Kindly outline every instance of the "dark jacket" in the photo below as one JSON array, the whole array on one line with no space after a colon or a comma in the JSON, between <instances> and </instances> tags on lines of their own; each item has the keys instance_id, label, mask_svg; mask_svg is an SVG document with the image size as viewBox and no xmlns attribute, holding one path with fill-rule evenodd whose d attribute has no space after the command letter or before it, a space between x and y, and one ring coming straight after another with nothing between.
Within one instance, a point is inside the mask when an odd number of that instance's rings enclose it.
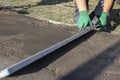
<instances>
[{"instance_id":1,"label":"dark jacket","mask_svg":"<svg viewBox=\"0 0 120 80\"><path fill-rule=\"evenodd\" d=\"M120 4L120 0L117 0L117 3Z\"/></svg>"}]
</instances>

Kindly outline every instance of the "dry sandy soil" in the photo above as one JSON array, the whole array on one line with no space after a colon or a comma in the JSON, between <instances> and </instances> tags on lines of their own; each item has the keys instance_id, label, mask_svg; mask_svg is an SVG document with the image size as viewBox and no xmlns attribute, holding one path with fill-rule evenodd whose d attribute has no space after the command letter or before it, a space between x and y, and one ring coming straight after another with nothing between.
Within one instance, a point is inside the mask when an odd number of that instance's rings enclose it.
<instances>
[{"instance_id":1,"label":"dry sandy soil","mask_svg":"<svg viewBox=\"0 0 120 80\"><path fill-rule=\"evenodd\" d=\"M8 77L0 80L119 80L120 78L120 36L114 35L109 33L96 31L93 31L89 33L76 40L69 44L55 51L51 54L41 59L21 70ZM18 58L23 58L25 52L30 52L29 47L24 45L30 44L28 43L30 42L25 42L27 38L28 39L33 40L30 47L37 51L40 46L36 47L33 47L39 43L40 42L36 39L38 38L33 38L34 36L39 38L39 33L40 35L39 29L41 25L48 29L52 27L54 29L59 31L58 32L58 33L55 32L54 34L60 34L59 30L67 30L62 34L65 34L59 37L64 38L64 36L69 36L72 34L76 33L76 32L73 27L69 27L64 25L58 25L46 22L47 21L38 20L20 15L13 14L9 13L5 14L1 13L0 27L0 57L3 58L4 56L8 56L9 59L12 55L13 58L15 58L14 53L21 54ZM5 58L0 61L0 65L3 63L1 62L6 60L3 60L8 58L6 58ZM13 17L6 17L7 15L11 15ZM63 27L58 30L57 27ZM2 55L1 53L6 54L8 55L6 55ZM5 26L6 24L6 28L1 26ZM20 35L22 34L26 34L26 36L24 35ZM49 40L48 38L46 41ZM48 32L50 32L49 29ZM39 31L38 32L38 33L35 32ZM26 47L26 49L22 49L25 48ZM11 57L11 61L12 61L12 59ZM20 29L23 28L25 29ZM17 60L19 59L14 59Z\"/></svg>"},{"instance_id":2,"label":"dry sandy soil","mask_svg":"<svg viewBox=\"0 0 120 80\"><path fill-rule=\"evenodd\" d=\"M2 70L9 66L18 62L35 54L36 53L41 51L49 47L70 37L76 33L78 32L78 31L77 27L70 27L72 28L62 25L58 25L52 24L47 21L39 20L21 15L6 13L1 13L0 16L0 50L1 55L0 58L0 62L1 60L3 64L0 64L0 70ZM2 60L5 59L7 60ZM4 67L5 66L7 67Z\"/></svg>"}]
</instances>

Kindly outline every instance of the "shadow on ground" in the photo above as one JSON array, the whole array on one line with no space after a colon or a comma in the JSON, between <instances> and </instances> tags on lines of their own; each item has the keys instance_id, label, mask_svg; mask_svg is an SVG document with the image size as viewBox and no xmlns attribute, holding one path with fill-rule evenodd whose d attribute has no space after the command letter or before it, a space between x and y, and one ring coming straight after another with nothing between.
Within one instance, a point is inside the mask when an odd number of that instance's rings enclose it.
<instances>
[{"instance_id":1,"label":"shadow on ground","mask_svg":"<svg viewBox=\"0 0 120 80\"><path fill-rule=\"evenodd\" d=\"M120 49L119 44L120 46L120 41L117 42L109 47L105 50L102 52L97 56L85 63L81 65L76 69L75 69L71 72L65 76L57 80L94 80L97 76L101 74L101 73L106 67L110 66L113 62L120 54ZM112 78L111 80L113 80Z\"/></svg>"},{"instance_id":2,"label":"shadow on ground","mask_svg":"<svg viewBox=\"0 0 120 80\"><path fill-rule=\"evenodd\" d=\"M32 64L17 72L10 76L10 77L24 75L25 74L29 74L34 73L39 71L43 68L44 68L53 62L61 57L72 49L79 45L80 44L84 41L88 39L96 33L96 31L91 31L93 32L88 33L82 37L77 39L71 43L70 43L63 47L57 50L43 58L39 60L34 63L32 63Z\"/></svg>"},{"instance_id":3,"label":"shadow on ground","mask_svg":"<svg viewBox=\"0 0 120 80\"><path fill-rule=\"evenodd\" d=\"M108 20L108 23L105 30L104 28L102 31L109 32L110 34L110 32L115 30L120 24L120 9L112 9L110 13L110 16Z\"/></svg>"},{"instance_id":4,"label":"shadow on ground","mask_svg":"<svg viewBox=\"0 0 120 80\"><path fill-rule=\"evenodd\" d=\"M120 41L119 41L115 43L103 51L98 54L100 55L98 55L86 62L81 65L79 65L76 69L72 70L72 71L61 78L57 79L58 80L94 80L97 76L101 74L102 71L113 63L116 58L120 55ZM19 71L15 73L11 76L10 77L23 75L25 74L29 74L34 73L39 71L43 68L47 67L49 64L53 63L53 62L61 57L75 47L80 44L84 41L88 39L90 38L88 37L90 37L96 33L96 31L93 31L80 38L65 46L59 49L47 56L41 59L30 65Z\"/></svg>"},{"instance_id":5,"label":"shadow on ground","mask_svg":"<svg viewBox=\"0 0 120 80\"><path fill-rule=\"evenodd\" d=\"M42 0L40 3L40 4L45 5L50 5L63 3L69 2L74 0L51 0L53 1L49 0Z\"/></svg>"},{"instance_id":6,"label":"shadow on ground","mask_svg":"<svg viewBox=\"0 0 120 80\"><path fill-rule=\"evenodd\" d=\"M41 0L43 1L33 3L31 4L24 5L18 6L4 6L0 7L0 11L3 10L15 11L16 12L20 14L31 14L28 12L28 8L29 10L30 8L42 5L54 5L62 3L64 3L69 2L74 0ZM72 6L68 6L64 5L67 7L71 7ZM20 9L21 10L16 10L16 9Z\"/></svg>"}]
</instances>

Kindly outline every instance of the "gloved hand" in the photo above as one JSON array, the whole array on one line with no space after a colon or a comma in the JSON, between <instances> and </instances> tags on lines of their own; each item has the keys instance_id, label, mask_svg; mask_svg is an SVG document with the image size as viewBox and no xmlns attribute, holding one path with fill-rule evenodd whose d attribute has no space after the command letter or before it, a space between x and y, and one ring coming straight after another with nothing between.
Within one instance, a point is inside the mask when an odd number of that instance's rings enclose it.
<instances>
[{"instance_id":1,"label":"gloved hand","mask_svg":"<svg viewBox=\"0 0 120 80\"><path fill-rule=\"evenodd\" d=\"M92 26L92 23L89 16L87 11L80 11L79 19L77 23L78 28L81 30L86 28L88 24L91 26Z\"/></svg>"},{"instance_id":2,"label":"gloved hand","mask_svg":"<svg viewBox=\"0 0 120 80\"><path fill-rule=\"evenodd\" d=\"M104 12L103 11L99 19L101 26L103 26L104 27L107 23L107 18L108 14Z\"/></svg>"}]
</instances>

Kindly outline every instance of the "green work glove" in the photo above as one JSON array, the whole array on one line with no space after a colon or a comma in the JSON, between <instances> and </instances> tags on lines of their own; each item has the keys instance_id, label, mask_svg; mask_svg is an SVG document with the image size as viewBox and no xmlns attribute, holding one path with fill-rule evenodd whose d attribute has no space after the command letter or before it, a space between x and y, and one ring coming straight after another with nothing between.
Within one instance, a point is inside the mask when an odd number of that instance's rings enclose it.
<instances>
[{"instance_id":1,"label":"green work glove","mask_svg":"<svg viewBox=\"0 0 120 80\"><path fill-rule=\"evenodd\" d=\"M90 26L92 26L92 23L89 16L87 11L80 11L79 19L78 20L77 25L80 30L85 29L89 23Z\"/></svg>"},{"instance_id":2,"label":"green work glove","mask_svg":"<svg viewBox=\"0 0 120 80\"><path fill-rule=\"evenodd\" d=\"M103 11L99 19L101 26L105 26L107 23L107 18L108 14L104 12Z\"/></svg>"}]
</instances>

